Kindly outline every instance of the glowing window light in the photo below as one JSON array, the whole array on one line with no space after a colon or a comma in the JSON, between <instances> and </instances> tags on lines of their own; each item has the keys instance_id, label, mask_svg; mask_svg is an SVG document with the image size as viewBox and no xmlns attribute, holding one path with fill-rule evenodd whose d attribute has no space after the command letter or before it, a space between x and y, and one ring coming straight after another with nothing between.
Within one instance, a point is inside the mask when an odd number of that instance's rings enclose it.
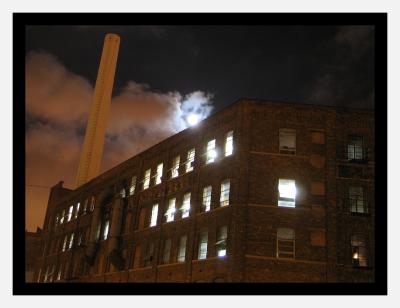
<instances>
[{"instance_id":1,"label":"glowing window light","mask_svg":"<svg viewBox=\"0 0 400 308\"><path fill-rule=\"evenodd\" d=\"M106 240L108 238L109 226L109 221L108 219L105 223L104 229L103 232L103 240Z\"/></svg>"},{"instance_id":2,"label":"glowing window light","mask_svg":"<svg viewBox=\"0 0 400 308\"><path fill-rule=\"evenodd\" d=\"M191 193L189 192L184 195L183 202L181 209L182 213L182 218L184 218L189 217L190 209L190 203Z\"/></svg>"},{"instance_id":3,"label":"glowing window light","mask_svg":"<svg viewBox=\"0 0 400 308\"><path fill-rule=\"evenodd\" d=\"M157 222L158 212L158 204L155 204L154 206L153 204L151 216L150 227L156 226Z\"/></svg>"},{"instance_id":4,"label":"glowing window light","mask_svg":"<svg viewBox=\"0 0 400 308\"><path fill-rule=\"evenodd\" d=\"M147 189L149 188L150 180L151 173L151 169L147 169L145 172L143 184L143 190Z\"/></svg>"},{"instance_id":5,"label":"glowing window light","mask_svg":"<svg viewBox=\"0 0 400 308\"><path fill-rule=\"evenodd\" d=\"M68 238L67 234L64 238L62 250L64 252L66 249L67 242Z\"/></svg>"},{"instance_id":6,"label":"glowing window light","mask_svg":"<svg viewBox=\"0 0 400 308\"><path fill-rule=\"evenodd\" d=\"M165 214L166 218L166 222L169 222L174 221L175 214L176 210L175 206L176 198L173 198L169 200L169 206Z\"/></svg>"},{"instance_id":7,"label":"glowing window light","mask_svg":"<svg viewBox=\"0 0 400 308\"><path fill-rule=\"evenodd\" d=\"M233 151L233 131L229 131L226 136L225 149L225 156L229 156L232 155Z\"/></svg>"},{"instance_id":8,"label":"glowing window light","mask_svg":"<svg viewBox=\"0 0 400 308\"><path fill-rule=\"evenodd\" d=\"M215 139L211 140L207 143L206 163L207 164L214 162L217 156L217 153L215 149Z\"/></svg>"},{"instance_id":9,"label":"glowing window light","mask_svg":"<svg viewBox=\"0 0 400 308\"><path fill-rule=\"evenodd\" d=\"M136 182L137 178L136 176L133 176L131 180L130 191L130 195L133 195L135 191L136 186Z\"/></svg>"},{"instance_id":10,"label":"glowing window light","mask_svg":"<svg viewBox=\"0 0 400 308\"><path fill-rule=\"evenodd\" d=\"M73 211L74 206L70 206L69 208L67 221L69 222L70 221L72 217Z\"/></svg>"},{"instance_id":11,"label":"glowing window light","mask_svg":"<svg viewBox=\"0 0 400 308\"><path fill-rule=\"evenodd\" d=\"M157 168L156 173L155 183L156 185L161 183L162 179L163 169L163 163L159 163L161 164L158 164Z\"/></svg>"},{"instance_id":12,"label":"glowing window light","mask_svg":"<svg viewBox=\"0 0 400 308\"><path fill-rule=\"evenodd\" d=\"M202 232L200 235L199 241L198 254L198 258L199 260L208 258L207 257L207 251L208 233L206 232Z\"/></svg>"},{"instance_id":13,"label":"glowing window light","mask_svg":"<svg viewBox=\"0 0 400 308\"><path fill-rule=\"evenodd\" d=\"M76 205L75 209L75 213L74 218L76 219L78 216L80 207L80 203L79 201Z\"/></svg>"},{"instance_id":14,"label":"glowing window light","mask_svg":"<svg viewBox=\"0 0 400 308\"><path fill-rule=\"evenodd\" d=\"M200 120L200 115L193 113L191 113L186 119L188 124L191 126L194 126L198 124Z\"/></svg>"},{"instance_id":15,"label":"glowing window light","mask_svg":"<svg viewBox=\"0 0 400 308\"><path fill-rule=\"evenodd\" d=\"M211 201L212 186L206 186L208 187L204 187L203 191L202 206L202 210L205 212L210 211Z\"/></svg>"},{"instance_id":16,"label":"glowing window light","mask_svg":"<svg viewBox=\"0 0 400 308\"><path fill-rule=\"evenodd\" d=\"M186 257L186 250L187 236L185 235L186 236L181 236L179 244L179 248L178 259L177 257L178 262L184 262Z\"/></svg>"},{"instance_id":17,"label":"glowing window light","mask_svg":"<svg viewBox=\"0 0 400 308\"><path fill-rule=\"evenodd\" d=\"M74 237L74 233L72 233L70 237L70 239L68 249L71 249L73 245Z\"/></svg>"},{"instance_id":18,"label":"glowing window light","mask_svg":"<svg viewBox=\"0 0 400 308\"><path fill-rule=\"evenodd\" d=\"M173 165L171 172L171 178L174 178L179 176L179 168L180 160L180 156L178 156L174 158Z\"/></svg>"},{"instance_id":19,"label":"glowing window light","mask_svg":"<svg viewBox=\"0 0 400 308\"><path fill-rule=\"evenodd\" d=\"M187 172L193 171L193 165L195 157L195 148L191 149L187 152L186 173Z\"/></svg>"},{"instance_id":20,"label":"glowing window light","mask_svg":"<svg viewBox=\"0 0 400 308\"><path fill-rule=\"evenodd\" d=\"M295 207L296 189L295 180L281 179L279 179L279 188L278 186L279 191L279 195L278 206L287 207Z\"/></svg>"},{"instance_id":21,"label":"glowing window light","mask_svg":"<svg viewBox=\"0 0 400 308\"><path fill-rule=\"evenodd\" d=\"M217 256L222 257L223 257L226 255L226 251L227 233L227 226L223 226L218 229L218 232L216 244Z\"/></svg>"},{"instance_id":22,"label":"glowing window light","mask_svg":"<svg viewBox=\"0 0 400 308\"><path fill-rule=\"evenodd\" d=\"M229 205L230 186L230 180L228 179L226 180L224 180L221 184L220 202L220 206L225 206Z\"/></svg>"}]
</instances>

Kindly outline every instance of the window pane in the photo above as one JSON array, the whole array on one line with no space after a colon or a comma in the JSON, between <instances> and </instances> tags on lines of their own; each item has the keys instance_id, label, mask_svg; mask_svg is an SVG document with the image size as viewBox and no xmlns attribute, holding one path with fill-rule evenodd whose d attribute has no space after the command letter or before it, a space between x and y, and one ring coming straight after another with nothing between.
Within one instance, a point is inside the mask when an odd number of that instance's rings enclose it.
<instances>
[{"instance_id":1,"label":"window pane","mask_svg":"<svg viewBox=\"0 0 400 308\"><path fill-rule=\"evenodd\" d=\"M279 179L279 185L278 189L279 191L279 195L278 206L289 207L295 207L296 188L295 181L296 180Z\"/></svg>"},{"instance_id":2,"label":"window pane","mask_svg":"<svg viewBox=\"0 0 400 308\"><path fill-rule=\"evenodd\" d=\"M190 150L189 149L187 156L186 168L186 172L187 172L193 171L193 165L195 157L195 149L194 148Z\"/></svg>"},{"instance_id":3,"label":"window pane","mask_svg":"<svg viewBox=\"0 0 400 308\"><path fill-rule=\"evenodd\" d=\"M155 204L154 206L153 204L151 216L150 227L155 226L156 226L157 222L158 212L158 204Z\"/></svg>"},{"instance_id":4,"label":"window pane","mask_svg":"<svg viewBox=\"0 0 400 308\"><path fill-rule=\"evenodd\" d=\"M277 231L277 257L280 258L294 258L295 256L295 232L293 229L285 228L278 228Z\"/></svg>"},{"instance_id":5,"label":"window pane","mask_svg":"<svg viewBox=\"0 0 400 308\"><path fill-rule=\"evenodd\" d=\"M224 180L221 184L220 202L220 204L221 206L225 206L229 205L230 186L230 180L228 179L226 180Z\"/></svg>"},{"instance_id":6,"label":"window pane","mask_svg":"<svg viewBox=\"0 0 400 308\"><path fill-rule=\"evenodd\" d=\"M145 173L143 183L143 190L147 189L149 188L150 180L151 173L151 169L149 169L145 171Z\"/></svg>"},{"instance_id":7,"label":"window pane","mask_svg":"<svg viewBox=\"0 0 400 308\"><path fill-rule=\"evenodd\" d=\"M207 143L206 161L206 164L214 162L217 155L217 153L215 149L215 139L212 140Z\"/></svg>"},{"instance_id":8,"label":"window pane","mask_svg":"<svg viewBox=\"0 0 400 308\"><path fill-rule=\"evenodd\" d=\"M279 132L279 144L280 152L285 153L295 153L296 147L296 131L291 129L280 129Z\"/></svg>"},{"instance_id":9,"label":"window pane","mask_svg":"<svg viewBox=\"0 0 400 308\"><path fill-rule=\"evenodd\" d=\"M176 198L173 198L169 200L169 205L167 210L165 214L166 218L166 222L169 222L174 221L174 217L176 209L175 206Z\"/></svg>"},{"instance_id":10,"label":"window pane","mask_svg":"<svg viewBox=\"0 0 400 308\"><path fill-rule=\"evenodd\" d=\"M202 232L199 237L198 258L199 259L206 259L207 257L207 249L208 233L206 232Z\"/></svg>"},{"instance_id":11,"label":"window pane","mask_svg":"<svg viewBox=\"0 0 400 308\"><path fill-rule=\"evenodd\" d=\"M208 211L210 210L211 200L212 187L210 186L208 186L203 189L203 194L202 203L203 211L207 212Z\"/></svg>"},{"instance_id":12,"label":"window pane","mask_svg":"<svg viewBox=\"0 0 400 308\"><path fill-rule=\"evenodd\" d=\"M130 195L133 195L135 191L136 185L136 180L137 180L136 176L133 176L131 180L130 191Z\"/></svg>"},{"instance_id":13,"label":"window pane","mask_svg":"<svg viewBox=\"0 0 400 308\"><path fill-rule=\"evenodd\" d=\"M174 178L179 176L179 170L180 160L180 156L178 156L174 158L173 165L171 172L171 178Z\"/></svg>"},{"instance_id":14,"label":"window pane","mask_svg":"<svg viewBox=\"0 0 400 308\"><path fill-rule=\"evenodd\" d=\"M184 218L189 217L190 209L190 205L191 193L189 192L184 195L183 202L181 209L182 213L182 218Z\"/></svg>"},{"instance_id":15,"label":"window pane","mask_svg":"<svg viewBox=\"0 0 400 308\"><path fill-rule=\"evenodd\" d=\"M216 245L217 256L222 257L226 255L226 251L227 231L227 226L223 226L218 229L218 231Z\"/></svg>"},{"instance_id":16,"label":"window pane","mask_svg":"<svg viewBox=\"0 0 400 308\"><path fill-rule=\"evenodd\" d=\"M233 131L229 131L226 136L225 149L225 156L228 156L232 154L233 152Z\"/></svg>"},{"instance_id":17,"label":"window pane","mask_svg":"<svg viewBox=\"0 0 400 308\"><path fill-rule=\"evenodd\" d=\"M156 176L155 183L156 185L161 183L161 180L163 172L163 165L162 163L157 166Z\"/></svg>"},{"instance_id":18,"label":"window pane","mask_svg":"<svg viewBox=\"0 0 400 308\"><path fill-rule=\"evenodd\" d=\"M186 250L186 248L187 236L182 236L180 239L179 247L178 258L178 262L185 262Z\"/></svg>"}]
</instances>

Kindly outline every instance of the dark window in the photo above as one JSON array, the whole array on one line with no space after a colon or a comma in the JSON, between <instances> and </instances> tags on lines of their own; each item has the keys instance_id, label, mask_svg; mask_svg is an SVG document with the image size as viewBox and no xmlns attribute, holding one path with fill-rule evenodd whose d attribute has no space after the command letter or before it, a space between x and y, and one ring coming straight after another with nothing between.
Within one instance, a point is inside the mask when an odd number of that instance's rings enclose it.
<instances>
[{"instance_id":1,"label":"dark window","mask_svg":"<svg viewBox=\"0 0 400 308\"><path fill-rule=\"evenodd\" d=\"M347 147L347 156L348 160L362 160L366 157L364 157L363 146L363 140L362 136L352 135L350 136L349 137L349 141Z\"/></svg>"},{"instance_id":2,"label":"dark window","mask_svg":"<svg viewBox=\"0 0 400 308\"><path fill-rule=\"evenodd\" d=\"M368 213L367 203L365 199L364 192L364 190L362 186L350 186L349 189L349 196L350 212L353 213L357 213L364 214Z\"/></svg>"}]
</instances>

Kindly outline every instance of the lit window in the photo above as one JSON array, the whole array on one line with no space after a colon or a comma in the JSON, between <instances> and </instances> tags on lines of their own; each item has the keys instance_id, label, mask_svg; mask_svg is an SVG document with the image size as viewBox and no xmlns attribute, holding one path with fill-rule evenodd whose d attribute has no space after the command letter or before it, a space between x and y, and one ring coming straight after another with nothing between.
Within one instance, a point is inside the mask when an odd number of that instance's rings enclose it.
<instances>
[{"instance_id":1,"label":"lit window","mask_svg":"<svg viewBox=\"0 0 400 308\"><path fill-rule=\"evenodd\" d=\"M202 211L206 212L210 210L211 202L211 200L212 186L208 186L203 188L202 205Z\"/></svg>"},{"instance_id":2,"label":"lit window","mask_svg":"<svg viewBox=\"0 0 400 308\"><path fill-rule=\"evenodd\" d=\"M163 169L163 163L159 164L158 164L157 168L156 173L155 183L156 185L161 183L162 179Z\"/></svg>"},{"instance_id":3,"label":"lit window","mask_svg":"<svg viewBox=\"0 0 400 308\"><path fill-rule=\"evenodd\" d=\"M72 233L70 237L68 249L71 249L73 246L74 237L74 233Z\"/></svg>"},{"instance_id":4,"label":"lit window","mask_svg":"<svg viewBox=\"0 0 400 308\"><path fill-rule=\"evenodd\" d=\"M58 271L56 280L58 281L61 280L62 269L62 265L60 263L59 268L59 270Z\"/></svg>"},{"instance_id":5,"label":"lit window","mask_svg":"<svg viewBox=\"0 0 400 308\"><path fill-rule=\"evenodd\" d=\"M181 209L182 213L182 218L184 218L189 217L190 209L190 205L191 193L189 192L184 195L183 202Z\"/></svg>"},{"instance_id":6,"label":"lit window","mask_svg":"<svg viewBox=\"0 0 400 308\"><path fill-rule=\"evenodd\" d=\"M368 213L368 209L366 205L366 200L365 202L363 187L361 186L350 186L349 189L349 195L350 209L351 213Z\"/></svg>"},{"instance_id":7,"label":"lit window","mask_svg":"<svg viewBox=\"0 0 400 308\"><path fill-rule=\"evenodd\" d=\"M295 181L296 180L280 179L279 180L279 195L278 206L287 207L295 207L296 190Z\"/></svg>"},{"instance_id":8,"label":"lit window","mask_svg":"<svg viewBox=\"0 0 400 308\"><path fill-rule=\"evenodd\" d=\"M179 247L178 256L178 262L185 262L186 256L186 250L187 236L185 235L180 237Z\"/></svg>"},{"instance_id":9,"label":"lit window","mask_svg":"<svg viewBox=\"0 0 400 308\"><path fill-rule=\"evenodd\" d=\"M149 188L150 180L151 173L151 169L147 169L145 172L143 183L143 190L144 190Z\"/></svg>"},{"instance_id":10,"label":"lit window","mask_svg":"<svg viewBox=\"0 0 400 308\"><path fill-rule=\"evenodd\" d=\"M179 170L180 160L180 156L178 156L174 158L173 163L173 164L171 172L171 178L174 178L179 176Z\"/></svg>"},{"instance_id":11,"label":"lit window","mask_svg":"<svg viewBox=\"0 0 400 308\"><path fill-rule=\"evenodd\" d=\"M169 263L170 259L171 245L171 239L166 239L164 245L163 258L163 262L164 264Z\"/></svg>"},{"instance_id":12,"label":"lit window","mask_svg":"<svg viewBox=\"0 0 400 308\"><path fill-rule=\"evenodd\" d=\"M193 171L193 165L195 157L195 149L193 148L194 149L189 150L187 154L186 171L187 172Z\"/></svg>"},{"instance_id":13,"label":"lit window","mask_svg":"<svg viewBox=\"0 0 400 308\"><path fill-rule=\"evenodd\" d=\"M40 282L42 269L40 267L39 270L37 277L37 282Z\"/></svg>"},{"instance_id":14,"label":"lit window","mask_svg":"<svg viewBox=\"0 0 400 308\"><path fill-rule=\"evenodd\" d=\"M62 212L60 219L60 225L64 223L65 215L65 208Z\"/></svg>"},{"instance_id":15,"label":"lit window","mask_svg":"<svg viewBox=\"0 0 400 308\"><path fill-rule=\"evenodd\" d=\"M68 237L69 236L65 235L62 248L63 253L66 249L67 241L68 241Z\"/></svg>"},{"instance_id":16,"label":"lit window","mask_svg":"<svg viewBox=\"0 0 400 308\"><path fill-rule=\"evenodd\" d=\"M133 195L135 193L136 183L137 177L135 176L133 176L131 180L130 189L130 195Z\"/></svg>"},{"instance_id":17,"label":"lit window","mask_svg":"<svg viewBox=\"0 0 400 308\"><path fill-rule=\"evenodd\" d=\"M361 160L364 158L363 155L363 140L362 136L352 135L353 136L349 136L349 142L347 148L348 160Z\"/></svg>"},{"instance_id":18,"label":"lit window","mask_svg":"<svg viewBox=\"0 0 400 308\"><path fill-rule=\"evenodd\" d=\"M121 198L125 198L126 196L125 188L121 188L120 194Z\"/></svg>"},{"instance_id":19,"label":"lit window","mask_svg":"<svg viewBox=\"0 0 400 308\"><path fill-rule=\"evenodd\" d=\"M89 198L85 199L83 208L82 213L82 215L85 215L87 212L88 203L88 199Z\"/></svg>"},{"instance_id":20,"label":"lit window","mask_svg":"<svg viewBox=\"0 0 400 308\"><path fill-rule=\"evenodd\" d=\"M226 250L227 242L226 244L227 238L227 226L223 226L218 229L217 237L216 248L217 256L222 257L224 257L226 254Z\"/></svg>"},{"instance_id":21,"label":"lit window","mask_svg":"<svg viewBox=\"0 0 400 308\"><path fill-rule=\"evenodd\" d=\"M157 225L158 209L158 204L154 204L156 205L153 205L151 215L150 227L156 226Z\"/></svg>"},{"instance_id":22,"label":"lit window","mask_svg":"<svg viewBox=\"0 0 400 308\"><path fill-rule=\"evenodd\" d=\"M145 262L144 266L151 266L153 261L154 248L154 244L153 243L149 243L147 246L146 255L144 260Z\"/></svg>"},{"instance_id":23,"label":"lit window","mask_svg":"<svg viewBox=\"0 0 400 308\"><path fill-rule=\"evenodd\" d=\"M279 147L280 153L287 154L295 154L296 150L296 131L292 129L280 129L279 132Z\"/></svg>"},{"instance_id":24,"label":"lit window","mask_svg":"<svg viewBox=\"0 0 400 308\"><path fill-rule=\"evenodd\" d=\"M228 179L226 180L224 180L221 184L220 202L220 206L225 206L229 205L230 186L230 180Z\"/></svg>"},{"instance_id":25,"label":"lit window","mask_svg":"<svg viewBox=\"0 0 400 308\"><path fill-rule=\"evenodd\" d=\"M173 198L169 200L169 205L167 210L165 214L166 218L166 222L169 222L174 221L175 213L176 210L175 206L176 198Z\"/></svg>"},{"instance_id":26,"label":"lit window","mask_svg":"<svg viewBox=\"0 0 400 308\"><path fill-rule=\"evenodd\" d=\"M70 205L68 212L68 216L67 221L69 222L71 220L73 212L73 208L75 207L71 206Z\"/></svg>"},{"instance_id":27,"label":"lit window","mask_svg":"<svg viewBox=\"0 0 400 308\"><path fill-rule=\"evenodd\" d=\"M290 258L294 259L295 257L295 232L293 229L285 228L278 228L277 233L277 248L276 250L277 258Z\"/></svg>"},{"instance_id":28,"label":"lit window","mask_svg":"<svg viewBox=\"0 0 400 308\"><path fill-rule=\"evenodd\" d=\"M79 234L77 246L81 246L82 245L83 237L83 231Z\"/></svg>"},{"instance_id":29,"label":"lit window","mask_svg":"<svg viewBox=\"0 0 400 308\"><path fill-rule=\"evenodd\" d=\"M109 226L109 220L106 220L104 226L103 230L102 239L105 240L108 238Z\"/></svg>"},{"instance_id":30,"label":"lit window","mask_svg":"<svg viewBox=\"0 0 400 308\"><path fill-rule=\"evenodd\" d=\"M353 235L351 237L352 257L352 261L353 265L359 267L363 267L368 266L368 262L366 245L366 241L364 236L360 235Z\"/></svg>"},{"instance_id":31,"label":"lit window","mask_svg":"<svg viewBox=\"0 0 400 308\"><path fill-rule=\"evenodd\" d=\"M208 234L205 230L204 232L201 232L199 236L198 257L199 260L208 258L207 257L207 248L208 238Z\"/></svg>"},{"instance_id":32,"label":"lit window","mask_svg":"<svg viewBox=\"0 0 400 308\"><path fill-rule=\"evenodd\" d=\"M225 149L225 156L229 156L232 155L233 151L233 131L229 131L226 136Z\"/></svg>"},{"instance_id":33,"label":"lit window","mask_svg":"<svg viewBox=\"0 0 400 308\"><path fill-rule=\"evenodd\" d=\"M98 239L99 241L101 228L101 223L102 222L98 223L95 235L96 242Z\"/></svg>"},{"instance_id":34,"label":"lit window","mask_svg":"<svg viewBox=\"0 0 400 308\"><path fill-rule=\"evenodd\" d=\"M78 202L75 207L75 211L74 218L76 219L78 217L80 206L80 202Z\"/></svg>"},{"instance_id":35,"label":"lit window","mask_svg":"<svg viewBox=\"0 0 400 308\"><path fill-rule=\"evenodd\" d=\"M212 140L207 143L206 161L206 165L207 164L214 162L217 156L217 153L215 149L215 139Z\"/></svg>"}]
</instances>

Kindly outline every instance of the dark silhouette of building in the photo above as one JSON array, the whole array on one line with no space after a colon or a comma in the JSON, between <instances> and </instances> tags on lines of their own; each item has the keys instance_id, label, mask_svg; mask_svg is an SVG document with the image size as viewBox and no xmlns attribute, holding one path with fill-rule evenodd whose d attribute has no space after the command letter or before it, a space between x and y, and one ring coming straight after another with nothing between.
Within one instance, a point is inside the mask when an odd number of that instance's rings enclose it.
<instances>
[{"instance_id":1,"label":"dark silhouette of building","mask_svg":"<svg viewBox=\"0 0 400 308\"><path fill-rule=\"evenodd\" d=\"M40 259L35 274L35 281L42 282L320 282L374 282L374 112L367 110L242 99L201 122L197 126L186 129L122 163L74 190L66 189L61 181L51 189L43 230L43 255Z\"/></svg>"},{"instance_id":2,"label":"dark silhouette of building","mask_svg":"<svg viewBox=\"0 0 400 308\"><path fill-rule=\"evenodd\" d=\"M34 273L37 261L40 255L41 251L41 229L37 228L36 232L31 232L25 231L25 282L34 282Z\"/></svg>"}]
</instances>

